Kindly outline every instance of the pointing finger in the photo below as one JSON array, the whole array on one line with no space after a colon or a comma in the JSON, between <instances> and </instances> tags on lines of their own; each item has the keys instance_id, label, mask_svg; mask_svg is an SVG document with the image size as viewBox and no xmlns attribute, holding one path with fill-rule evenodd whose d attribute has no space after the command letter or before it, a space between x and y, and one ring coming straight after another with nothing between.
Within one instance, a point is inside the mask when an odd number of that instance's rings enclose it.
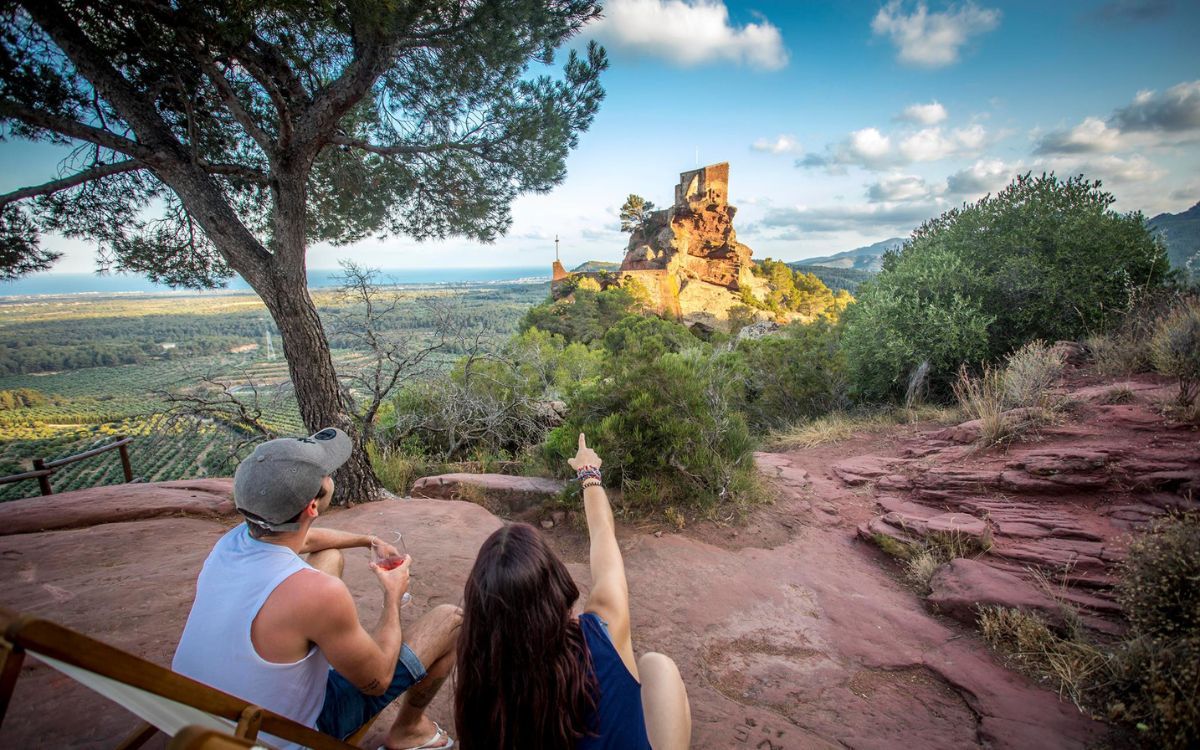
<instances>
[{"instance_id":1,"label":"pointing finger","mask_svg":"<svg viewBox=\"0 0 1200 750\"><path fill-rule=\"evenodd\" d=\"M586 440L585 435L582 431L579 435L579 439L578 446L581 451L587 448Z\"/></svg>"}]
</instances>

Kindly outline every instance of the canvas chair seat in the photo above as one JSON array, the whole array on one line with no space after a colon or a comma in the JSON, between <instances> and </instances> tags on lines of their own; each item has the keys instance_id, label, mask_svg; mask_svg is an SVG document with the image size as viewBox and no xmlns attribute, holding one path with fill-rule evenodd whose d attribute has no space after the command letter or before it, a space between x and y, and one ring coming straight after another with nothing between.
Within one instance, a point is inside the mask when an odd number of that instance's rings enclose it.
<instances>
[{"instance_id":1,"label":"canvas chair seat","mask_svg":"<svg viewBox=\"0 0 1200 750\"><path fill-rule=\"evenodd\" d=\"M371 723L367 724L345 741L326 735L304 725L57 624L0 608L0 724L7 712L23 658L27 654L133 713L145 722L118 747L137 748L160 730L172 737L191 725L252 742L260 746L273 747L257 737L260 731L317 750L353 750Z\"/></svg>"}]
</instances>

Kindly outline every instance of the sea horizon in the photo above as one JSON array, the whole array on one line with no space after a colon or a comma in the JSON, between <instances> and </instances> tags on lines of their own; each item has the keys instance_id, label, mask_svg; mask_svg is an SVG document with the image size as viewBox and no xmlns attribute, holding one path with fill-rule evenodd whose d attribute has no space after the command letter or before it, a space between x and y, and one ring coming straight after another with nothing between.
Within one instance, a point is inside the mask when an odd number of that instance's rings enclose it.
<instances>
[{"instance_id":1,"label":"sea horizon","mask_svg":"<svg viewBox=\"0 0 1200 750\"><path fill-rule=\"evenodd\" d=\"M0 298L46 297L72 295L143 294L204 294L254 291L239 275L229 279L226 286L212 290L176 289L160 284L156 284L141 276L128 274L68 273L46 272L13 281L0 281ZM433 268L378 268L381 283L389 285L427 285L432 284L542 282L550 279L549 267L541 266ZM342 271L338 268L308 269L307 276L309 288L325 288L338 286Z\"/></svg>"}]
</instances>

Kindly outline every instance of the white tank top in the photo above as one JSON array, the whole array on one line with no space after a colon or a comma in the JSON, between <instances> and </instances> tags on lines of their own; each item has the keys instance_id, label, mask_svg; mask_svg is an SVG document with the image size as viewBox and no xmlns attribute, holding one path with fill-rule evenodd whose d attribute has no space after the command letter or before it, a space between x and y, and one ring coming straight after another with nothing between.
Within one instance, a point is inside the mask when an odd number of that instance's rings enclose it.
<instances>
[{"instance_id":1,"label":"white tank top","mask_svg":"<svg viewBox=\"0 0 1200 750\"><path fill-rule=\"evenodd\" d=\"M291 549L253 539L243 523L222 537L208 556L199 575L195 600L171 665L174 671L314 728L324 700L329 662L315 645L300 661L289 663L269 663L256 652L251 639L251 624L271 592L289 576L311 567ZM267 741L283 747L297 747L276 739Z\"/></svg>"}]
</instances>

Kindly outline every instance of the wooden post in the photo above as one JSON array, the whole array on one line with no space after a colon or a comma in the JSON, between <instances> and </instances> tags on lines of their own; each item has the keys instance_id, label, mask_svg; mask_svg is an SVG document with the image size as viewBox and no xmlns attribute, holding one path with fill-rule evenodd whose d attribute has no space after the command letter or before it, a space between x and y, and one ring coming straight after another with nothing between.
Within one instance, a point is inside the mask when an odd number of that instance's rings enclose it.
<instances>
[{"instance_id":1,"label":"wooden post","mask_svg":"<svg viewBox=\"0 0 1200 750\"><path fill-rule=\"evenodd\" d=\"M253 741L256 739L262 723L263 713L262 708L252 705L248 705L241 713L234 733L236 737Z\"/></svg>"},{"instance_id":2,"label":"wooden post","mask_svg":"<svg viewBox=\"0 0 1200 750\"><path fill-rule=\"evenodd\" d=\"M24 658L24 650L18 646L5 642L0 649L0 725L2 723L10 701Z\"/></svg>"},{"instance_id":3,"label":"wooden post","mask_svg":"<svg viewBox=\"0 0 1200 750\"><path fill-rule=\"evenodd\" d=\"M147 723L141 723L134 731L123 740L120 744L116 746L116 750L136 750L144 745L157 734L159 730L154 725Z\"/></svg>"},{"instance_id":4,"label":"wooden post","mask_svg":"<svg viewBox=\"0 0 1200 750\"><path fill-rule=\"evenodd\" d=\"M130 461L127 444L121 444L118 449L126 483L132 482L133 478L133 474ZM121 435L117 435L117 441L122 441L127 436Z\"/></svg>"},{"instance_id":5,"label":"wooden post","mask_svg":"<svg viewBox=\"0 0 1200 750\"><path fill-rule=\"evenodd\" d=\"M53 494L49 475L38 476L39 487L43 496L47 496ZM35 470L45 470L45 460L40 458L33 459L33 466Z\"/></svg>"}]
</instances>

